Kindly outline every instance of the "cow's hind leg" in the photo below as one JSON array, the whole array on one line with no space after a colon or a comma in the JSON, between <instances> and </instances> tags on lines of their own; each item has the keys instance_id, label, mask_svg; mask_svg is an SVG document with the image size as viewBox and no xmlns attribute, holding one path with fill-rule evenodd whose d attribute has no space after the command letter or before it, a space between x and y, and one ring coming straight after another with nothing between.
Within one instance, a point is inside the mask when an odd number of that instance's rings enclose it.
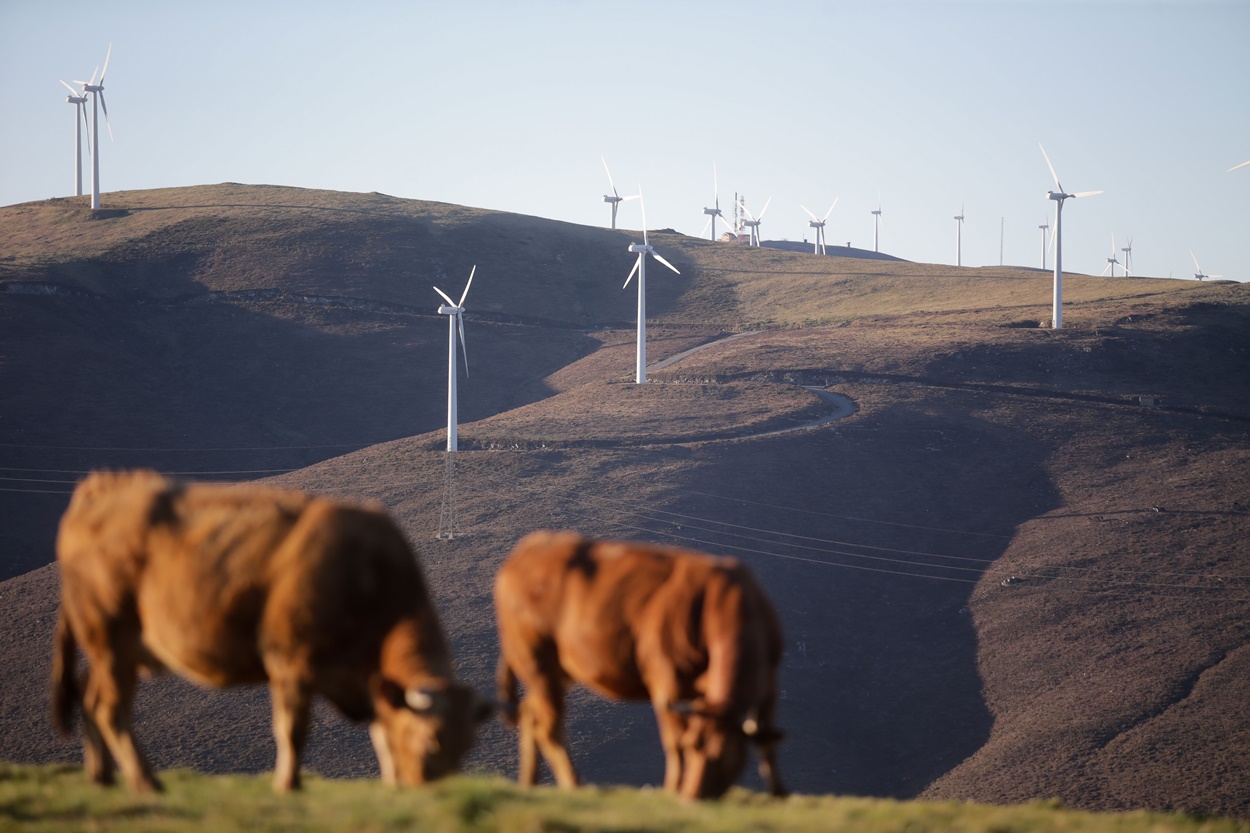
<instances>
[{"instance_id":1,"label":"cow's hind leg","mask_svg":"<svg viewBox=\"0 0 1250 833\"><path fill-rule=\"evenodd\" d=\"M83 702L84 762L89 776L98 783L110 783L112 779L112 760L116 761L130 787L138 792L159 791L162 787L133 736L132 725L132 705L137 680L136 653L138 634L125 627L119 627L110 636L107 650L86 641L83 645L90 667L86 683Z\"/></svg>"},{"instance_id":2,"label":"cow's hind leg","mask_svg":"<svg viewBox=\"0 0 1250 833\"><path fill-rule=\"evenodd\" d=\"M269 668L273 714L273 728L277 749L277 755L274 778L274 790L280 794L300 788L300 762L307 734L310 711L311 690L298 675Z\"/></svg>"},{"instance_id":3,"label":"cow's hind leg","mask_svg":"<svg viewBox=\"0 0 1250 833\"><path fill-rule=\"evenodd\" d=\"M567 750L564 734L564 699L563 682L558 671L556 675L545 676L529 689L521 705L520 726L521 755L518 782L527 785L535 784L536 766L535 744L540 749L550 768L558 786L565 788L575 788L580 782Z\"/></svg>"}]
</instances>

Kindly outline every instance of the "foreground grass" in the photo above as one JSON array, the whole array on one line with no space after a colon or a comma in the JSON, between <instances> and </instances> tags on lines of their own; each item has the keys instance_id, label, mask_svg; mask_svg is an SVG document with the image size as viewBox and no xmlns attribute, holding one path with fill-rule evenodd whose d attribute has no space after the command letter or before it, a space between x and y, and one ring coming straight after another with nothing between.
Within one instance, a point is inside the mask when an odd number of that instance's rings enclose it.
<instances>
[{"instance_id":1,"label":"foreground grass","mask_svg":"<svg viewBox=\"0 0 1250 833\"><path fill-rule=\"evenodd\" d=\"M459 776L419 790L393 791L374 781L337 781L309 778L301 795L275 797L265 776L206 776L184 771L165 772L166 793L160 796L136 796L122 789L101 790L87 783L79 767L57 766L41 767L0 764L0 830L43 831L320 831L385 831L538 833L588 831L681 833L851 831L866 833L959 831L963 833L1027 833L1031 831L1169 833L1173 831L1250 832L1250 822L1150 813L1093 814L1068 810L1052 803L1005 807L948 802L899 802L875 799L796 796L780 801L738 789L719 802L684 803L660 792L627 788L585 788L570 794L547 788L525 791L497 778Z\"/></svg>"}]
</instances>

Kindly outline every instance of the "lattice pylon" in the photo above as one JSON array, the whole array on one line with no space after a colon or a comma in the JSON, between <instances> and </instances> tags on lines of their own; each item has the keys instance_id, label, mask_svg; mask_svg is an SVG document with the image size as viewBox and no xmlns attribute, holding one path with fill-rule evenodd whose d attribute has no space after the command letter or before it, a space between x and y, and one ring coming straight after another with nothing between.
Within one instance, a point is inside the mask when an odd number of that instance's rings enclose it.
<instances>
[{"instance_id":1,"label":"lattice pylon","mask_svg":"<svg viewBox=\"0 0 1250 833\"><path fill-rule=\"evenodd\" d=\"M458 519L456 488L455 452L444 452L445 462L443 484L443 491L437 539L444 540L449 540L462 535Z\"/></svg>"}]
</instances>

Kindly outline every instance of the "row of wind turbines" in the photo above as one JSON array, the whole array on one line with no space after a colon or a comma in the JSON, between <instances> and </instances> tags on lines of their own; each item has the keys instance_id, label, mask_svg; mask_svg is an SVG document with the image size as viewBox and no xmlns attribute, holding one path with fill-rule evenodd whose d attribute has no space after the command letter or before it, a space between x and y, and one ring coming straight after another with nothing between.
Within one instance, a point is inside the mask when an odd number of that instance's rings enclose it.
<instances>
[{"instance_id":1,"label":"row of wind turbines","mask_svg":"<svg viewBox=\"0 0 1250 833\"><path fill-rule=\"evenodd\" d=\"M111 126L104 97L104 81L111 53L110 43L102 71L98 66L92 75L90 81L72 81L80 87L79 92L62 79L60 83L70 91L65 101L75 105L75 195L83 195L82 172L82 128L87 126L86 104L89 95L92 103L92 116L88 138L88 148L91 153L91 178L92 182L91 209L100 209L99 168L99 137L98 126L100 110L103 110L110 139L112 139ZM99 81L95 80L98 71Z\"/></svg>"}]
</instances>

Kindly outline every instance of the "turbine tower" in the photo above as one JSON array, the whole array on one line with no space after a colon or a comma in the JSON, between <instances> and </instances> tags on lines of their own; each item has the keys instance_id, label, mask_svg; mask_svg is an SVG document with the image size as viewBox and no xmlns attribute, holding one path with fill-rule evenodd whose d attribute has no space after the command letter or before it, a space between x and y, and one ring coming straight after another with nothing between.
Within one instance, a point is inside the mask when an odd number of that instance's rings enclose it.
<instances>
[{"instance_id":1,"label":"turbine tower","mask_svg":"<svg viewBox=\"0 0 1250 833\"><path fill-rule=\"evenodd\" d=\"M828 218L831 214L839 198L835 198L829 209L824 216L824 217L818 220L814 214L804 206L800 206L811 219L809 223L809 227L816 229L814 244L814 254L826 254L825 241L825 225Z\"/></svg>"},{"instance_id":2,"label":"turbine tower","mask_svg":"<svg viewBox=\"0 0 1250 833\"><path fill-rule=\"evenodd\" d=\"M639 198L638 195L633 195L621 197L615 187L605 158L601 157L608 177L610 186L612 190L612 195L603 195L603 201L611 206L611 229L616 229L616 223L618 207L621 202Z\"/></svg>"},{"instance_id":3,"label":"turbine tower","mask_svg":"<svg viewBox=\"0 0 1250 833\"><path fill-rule=\"evenodd\" d=\"M646 258L648 254L675 273L680 274L679 270L659 255L647 241L645 214L645 201L640 202L643 218L643 244L630 244L629 251L639 255L623 287L627 288L635 273L638 274L636 374L636 384L646 383L646 320L645 297L645 276ZM641 200L641 187L639 187L639 194Z\"/></svg>"},{"instance_id":4,"label":"turbine tower","mask_svg":"<svg viewBox=\"0 0 1250 833\"><path fill-rule=\"evenodd\" d=\"M953 218L957 223L957 266L961 266L961 240L962 226L965 220L964 213L964 207L961 205L961 213Z\"/></svg>"},{"instance_id":5,"label":"turbine tower","mask_svg":"<svg viewBox=\"0 0 1250 833\"><path fill-rule=\"evenodd\" d=\"M743 221L743 225L747 227L750 235L749 244L756 247L760 246L759 226L766 211L771 201L771 195L766 201L764 207L760 212L758 217L751 214L743 203L742 209L746 214L749 219Z\"/></svg>"},{"instance_id":6,"label":"turbine tower","mask_svg":"<svg viewBox=\"0 0 1250 833\"><path fill-rule=\"evenodd\" d=\"M467 379L468 374L467 349L465 344L463 322L464 302L472 282L476 267L474 264L459 303L454 303L447 294L437 287L432 287L447 303L437 308L439 314L448 316L449 326L448 358L447 451L454 452L458 450L458 437L456 345L458 336L462 350Z\"/></svg>"},{"instance_id":7,"label":"turbine tower","mask_svg":"<svg viewBox=\"0 0 1250 833\"><path fill-rule=\"evenodd\" d=\"M715 162L713 163L714 183L714 204L712 208L704 208L703 213L709 217L708 221L705 225L703 231L707 231L710 225L711 231L710 239L714 241L717 239L715 225L717 216L724 220L724 216L719 208L718 187L716 168Z\"/></svg>"},{"instance_id":8,"label":"turbine tower","mask_svg":"<svg viewBox=\"0 0 1250 833\"><path fill-rule=\"evenodd\" d=\"M76 135L75 146L75 196L82 196L82 157L81 150L83 135L83 127L88 126L85 106L87 99L86 94L78 95L70 85L61 79L60 83L71 93L65 100L75 105L75 131ZM88 131L87 137L89 151L91 147L90 134Z\"/></svg>"},{"instance_id":9,"label":"turbine tower","mask_svg":"<svg viewBox=\"0 0 1250 833\"><path fill-rule=\"evenodd\" d=\"M1056 186L1056 190L1047 192L1047 198L1056 202L1054 231L1055 259L1054 271L1052 327L1056 329L1062 329L1062 228L1061 223L1063 203L1066 199L1097 195L1103 191L1089 191L1070 194L1065 192L1060 184L1052 164L1039 142L1039 147L1042 152Z\"/></svg>"},{"instance_id":10,"label":"turbine tower","mask_svg":"<svg viewBox=\"0 0 1250 833\"><path fill-rule=\"evenodd\" d=\"M1112 241L1111 252L1111 256L1106 258L1107 264L1102 273L1104 276L1110 270L1110 277L1115 278L1115 266L1120 264L1120 263L1116 256L1116 247L1114 234L1112 234L1111 243Z\"/></svg>"},{"instance_id":11,"label":"turbine tower","mask_svg":"<svg viewBox=\"0 0 1250 833\"><path fill-rule=\"evenodd\" d=\"M91 209L100 209L99 189L99 140L98 131L99 109L103 108L110 139L112 138L111 129L111 123L108 119L107 108L103 95L104 87L104 79L111 54L111 42L107 51L103 69L100 74L99 84L96 83L94 71L89 82L75 80L74 83L81 85L84 98L89 92L92 97L93 116L92 121L92 132L90 144L92 155L92 188Z\"/></svg>"},{"instance_id":12,"label":"turbine tower","mask_svg":"<svg viewBox=\"0 0 1250 833\"><path fill-rule=\"evenodd\" d=\"M1132 237L1130 237L1127 246L1121 249L1125 256L1123 266L1126 276L1131 275L1131 263L1132 241Z\"/></svg>"},{"instance_id":13,"label":"turbine tower","mask_svg":"<svg viewBox=\"0 0 1250 833\"><path fill-rule=\"evenodd\" d=\"M874 252L879 252L879 222L882 214L880 196L879 197L879 204L877 209L870 212L874 215Z\"/></svg>"},{"instance_id":14,"label":"turbine tower","mask_svg":"<svg viewBox=\"0 0 1250 833\"><path fill-rule=\"evenodd\" d=\"M1222 275L1207 275L1203 273L1199 264L1192 250L1190 250L1191 257L1195 264L1196 271L1194 275L1194 279L1201 281L1207 278L1215 279L1223 277Z\"/></svg>"},{"instance_id":15,"label":"turbine tower","mask_svg":"<svg viewBox=\"0 0 1250 833\"><path fill-rule=\"evenodd\" d=\"M1046 232L1050 227L1048 223L1044 223L1038 227L1042 232L1042 247L1041 270L1046 271L1046 257L1048 246Z\"/></svg>"}]
</instances>

